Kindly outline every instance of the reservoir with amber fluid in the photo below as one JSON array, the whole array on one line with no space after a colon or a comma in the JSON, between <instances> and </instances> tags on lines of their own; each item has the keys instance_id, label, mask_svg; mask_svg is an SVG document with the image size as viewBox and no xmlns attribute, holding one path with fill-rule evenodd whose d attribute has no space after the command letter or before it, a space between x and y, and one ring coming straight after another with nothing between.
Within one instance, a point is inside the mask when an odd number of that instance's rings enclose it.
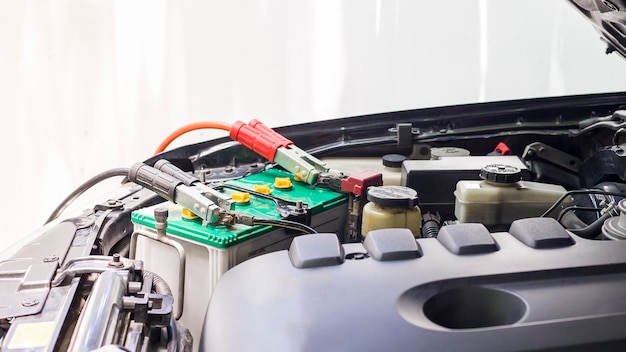
<instances>
[{"instance_id":1,"label":"reservoir with amber fluid","mask_svg":"<svg viewBox=\"0 0 626 352\"><path fill-rule=\"evenodd\" d=\"M369 231L388 228L406 228L410 230L416 238L420 236L421 222L421 211L418 205L417 191L407 187L399 186L381 186L379 187L370 187L367 192L367 199L370 201L363 207L363 216L361 233L364 238Z\"/></svg>"}]
</instances>

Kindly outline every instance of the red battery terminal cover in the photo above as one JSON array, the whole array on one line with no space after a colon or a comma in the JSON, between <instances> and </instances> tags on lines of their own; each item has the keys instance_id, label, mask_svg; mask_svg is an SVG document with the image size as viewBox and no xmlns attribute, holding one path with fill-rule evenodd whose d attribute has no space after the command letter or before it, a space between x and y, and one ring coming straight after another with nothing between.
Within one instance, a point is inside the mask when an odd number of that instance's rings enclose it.
<instances>
[{"instance_id":1,"label":"red battery terminal cover","mask_svg":"<svg viewBox=\"0 0 626 352\"><path fill-rule=\"evenodd\" d=\"M498 143L494 150L494 152L499 154L500 155L512 155L512 151L511 150L504 142L499 142L501 143Z\"/></svg>"},{"instance_id":2,"label":"red battery terminal cover","mask_svg":"<svg viewBox=\"0 0 626 352\"><path fill-rule=\"evenodd\" d=\"M364 196L367 191L368 187L375 186L382 186L383 184L382 174L378 172L369 170L365 170L351 175L346 178L342 180L341 187L343 191L352 193L358 196Z\"/></svg>"}]
</instances>

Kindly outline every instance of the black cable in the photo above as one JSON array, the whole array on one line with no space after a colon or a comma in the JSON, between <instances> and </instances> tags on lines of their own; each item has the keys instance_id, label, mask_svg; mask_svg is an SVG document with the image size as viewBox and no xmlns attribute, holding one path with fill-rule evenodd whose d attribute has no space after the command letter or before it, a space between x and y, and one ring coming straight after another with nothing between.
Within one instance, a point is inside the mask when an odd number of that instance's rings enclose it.
<instances>
[{"instance_id":1,"label":"black cable","mask_svg":"<svg viewBox=\"0 0 626 352\"><path fill-rule=\"evenodd\" d=\"M284 228L296 231L300 231L307 234L313 234L318 232L311 227L297 222L287 220L271 219L254 219L252 223L254 225L262 225L278 227Z\"/></svg>"},{"instance_id":2,"label":"black cable","mask_svg":"<svg viewBox=\"0 0 626 352\"><path fill-rule=\"evenodd\" d=\"M245 188L245 187L236 186L236 185L222 183L212 188L217 190L221 190L222 188L226 188L242 192L248 193L255 196L269 200L275 203L276 207L283 207L283 204L294 206L296 206L297 202L287 200L277 197Z\"/></svg>"},{"instance_id":3,"label":"black cable","mask_svg":"<svg viewBox=\"0 0 626 352\"><path fill-rule=\"evenodd\" d=\"M214 186L213 188L217 190L221 190L225 188L247 193L273 202L275 205L277 211L281 217L286 218L292 214L288 207L290 206L297 207L297 202L287 200L277 197L245 188L246 187L242 187L230 184L223 184L225 183ZM306 203L302 203L303 210L309 209Z\"/></svg>"},{"instance_id":4,"label":"black cable","mask_svg":"<svg viewBox=\"0 0 626 352\"><path fill-rule=\"evenodd\" d=\"M613 196L624 197L624 193L614 192L608 192L599 190L595 190L591 189L592 190L575 190L569 191L564 194L549 208L539 217L545 217L553 211L569 196L573 194L597 194L608 195Z\"/></svg>"},{"instance_id":5,"label":"black cable","mask_svg":"<svg viewBox=\"0 0 626 352\"><path fill-rule=\"evenodd\" d=\"M143 269L142 272L142 278L144 282L150 275L152 280L150 283L151 287L155 293L163 295L173 295L172 291L167 282L160 276L154 272Z\"/></svg>"},{"instance_id":6,"label":"black cable","mask_svg":"<svg viewBox=\"0 0 626 352\"><path fill-rule=\"evenodd\" d=\"M560 222L565 214L569 211L599 211L603 209L604 208L590 207L570 206L565 208L558 214L557 221Z\"/></svg>"},{"instance_id":7,"label":"black cable","mask_svg":"<svg viewBox=\"0 0 626 352\"><path fill-rule=\"evenodd\" d=\"M214 187L213 188L217 190L221 190L222 188L226 188L234 190L241 192L245 192L258 197L270 200L276 204L276 206L280 206L279 202L279 198L268 195L263 193L237 186L229 184L221 184Z\"/></svg>"},{"instance_id":8,"label":"black cable","mask_svg":"<svg viewBox=\"0 0 626 352\"><path fill-rule=\"evenodd\" d=\"M605 221L612 216L611 212L607 212L588 226L580 229L569 229L567 230L581 237L588 239L592 239L598 236L601 232L601 228Z\"/></svg>"},{"instance_id":9,"label":"black cable","mask_svg":"<svg viewBox=\"0 0 626 352\"><path fill-rule=\"evenodd\" d=\"M69 195L56 207L52 213L45 222L44 225L50 222L55 219L73 202L81 195L88 190L97 184L103 181L112 177L119 176L128 176L129 168L114 168L101 173L91 178L81 185L76 189Z\"/></svg>"}]
</instances>

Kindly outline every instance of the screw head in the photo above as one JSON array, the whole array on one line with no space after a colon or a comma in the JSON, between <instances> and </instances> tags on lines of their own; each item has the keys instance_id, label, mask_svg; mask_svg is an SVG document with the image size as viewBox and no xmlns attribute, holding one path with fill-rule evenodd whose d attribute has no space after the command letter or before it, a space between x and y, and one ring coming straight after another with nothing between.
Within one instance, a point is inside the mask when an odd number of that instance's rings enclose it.
<instances>
[{"instance_id":1,"label":"screw head","mask_svg":"<svg viewBox=\"0 0 626 352\"><path fill-rule=\"evenodd\" d=\"M50 255L43 258L43 262L47 262L46 263L50 262L54 262L59 260L58 256L54 255Z\"/></svg>"},{"instance_id":2,"label":"screw head","mask_svg":"<svg viewBox=\"0 0 626 352\"><path fill-rule=\"evenodd\" d=\"M27 307L32 307L37 305L40 303L38 299L28 298L24 300L23 300L21 304L22 306Z\"/></svg>"}]
</instances>

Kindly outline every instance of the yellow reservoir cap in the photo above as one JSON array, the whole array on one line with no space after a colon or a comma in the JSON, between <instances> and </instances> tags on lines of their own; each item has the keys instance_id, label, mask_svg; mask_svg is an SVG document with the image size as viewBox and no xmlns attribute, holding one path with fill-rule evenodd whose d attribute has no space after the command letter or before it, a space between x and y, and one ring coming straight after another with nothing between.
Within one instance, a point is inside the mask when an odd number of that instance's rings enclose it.
<instances>
[{"instance_id":1,"label":"yellow reservoir cap","mask_svg":"<svg viewBox=\"0 0 626 352\"><path fill-rule=\"evenodd\" d=\"M250 201L250 194L246 192L236 192L230 195L231 199L237 203L238 204L242 204L249 203Z\"/></svg>"},{"instance_id":2,"label":"yellow reservoir cap","mask_svg":"<svg viewBox=\"0 0 626 352\"><path fill-rule=\"evenodd\" d=\"M253 186L253 190L256 192L262 193L268 195L269 195L272 193L270 188L268 184L263 184L261 185L255 185Z\"/></svg>"},{"instance_id":3,"label":"yellow reservoir cap","mask_svg":"<svg viewBox=\"0 0 626 352\"><path fill-rule=\"evenodd\" d=\"M293 187L291 186L293 186L290 178L288 177L277 177L275 178L274 187L281 189L288 189Z\"/></svg>"},{"instance_id":4,"label":"yellow reservoir cap","mask_svg":"<svg viewBox=\"0 0 626 352\"><path fill-rule=\"evenodd\" d=\"M183 219L192 220L199 218L199 216L198 216L190 210L186 208L182 208L181 212L181 216Z\"/></svg>"}]
</instances>

